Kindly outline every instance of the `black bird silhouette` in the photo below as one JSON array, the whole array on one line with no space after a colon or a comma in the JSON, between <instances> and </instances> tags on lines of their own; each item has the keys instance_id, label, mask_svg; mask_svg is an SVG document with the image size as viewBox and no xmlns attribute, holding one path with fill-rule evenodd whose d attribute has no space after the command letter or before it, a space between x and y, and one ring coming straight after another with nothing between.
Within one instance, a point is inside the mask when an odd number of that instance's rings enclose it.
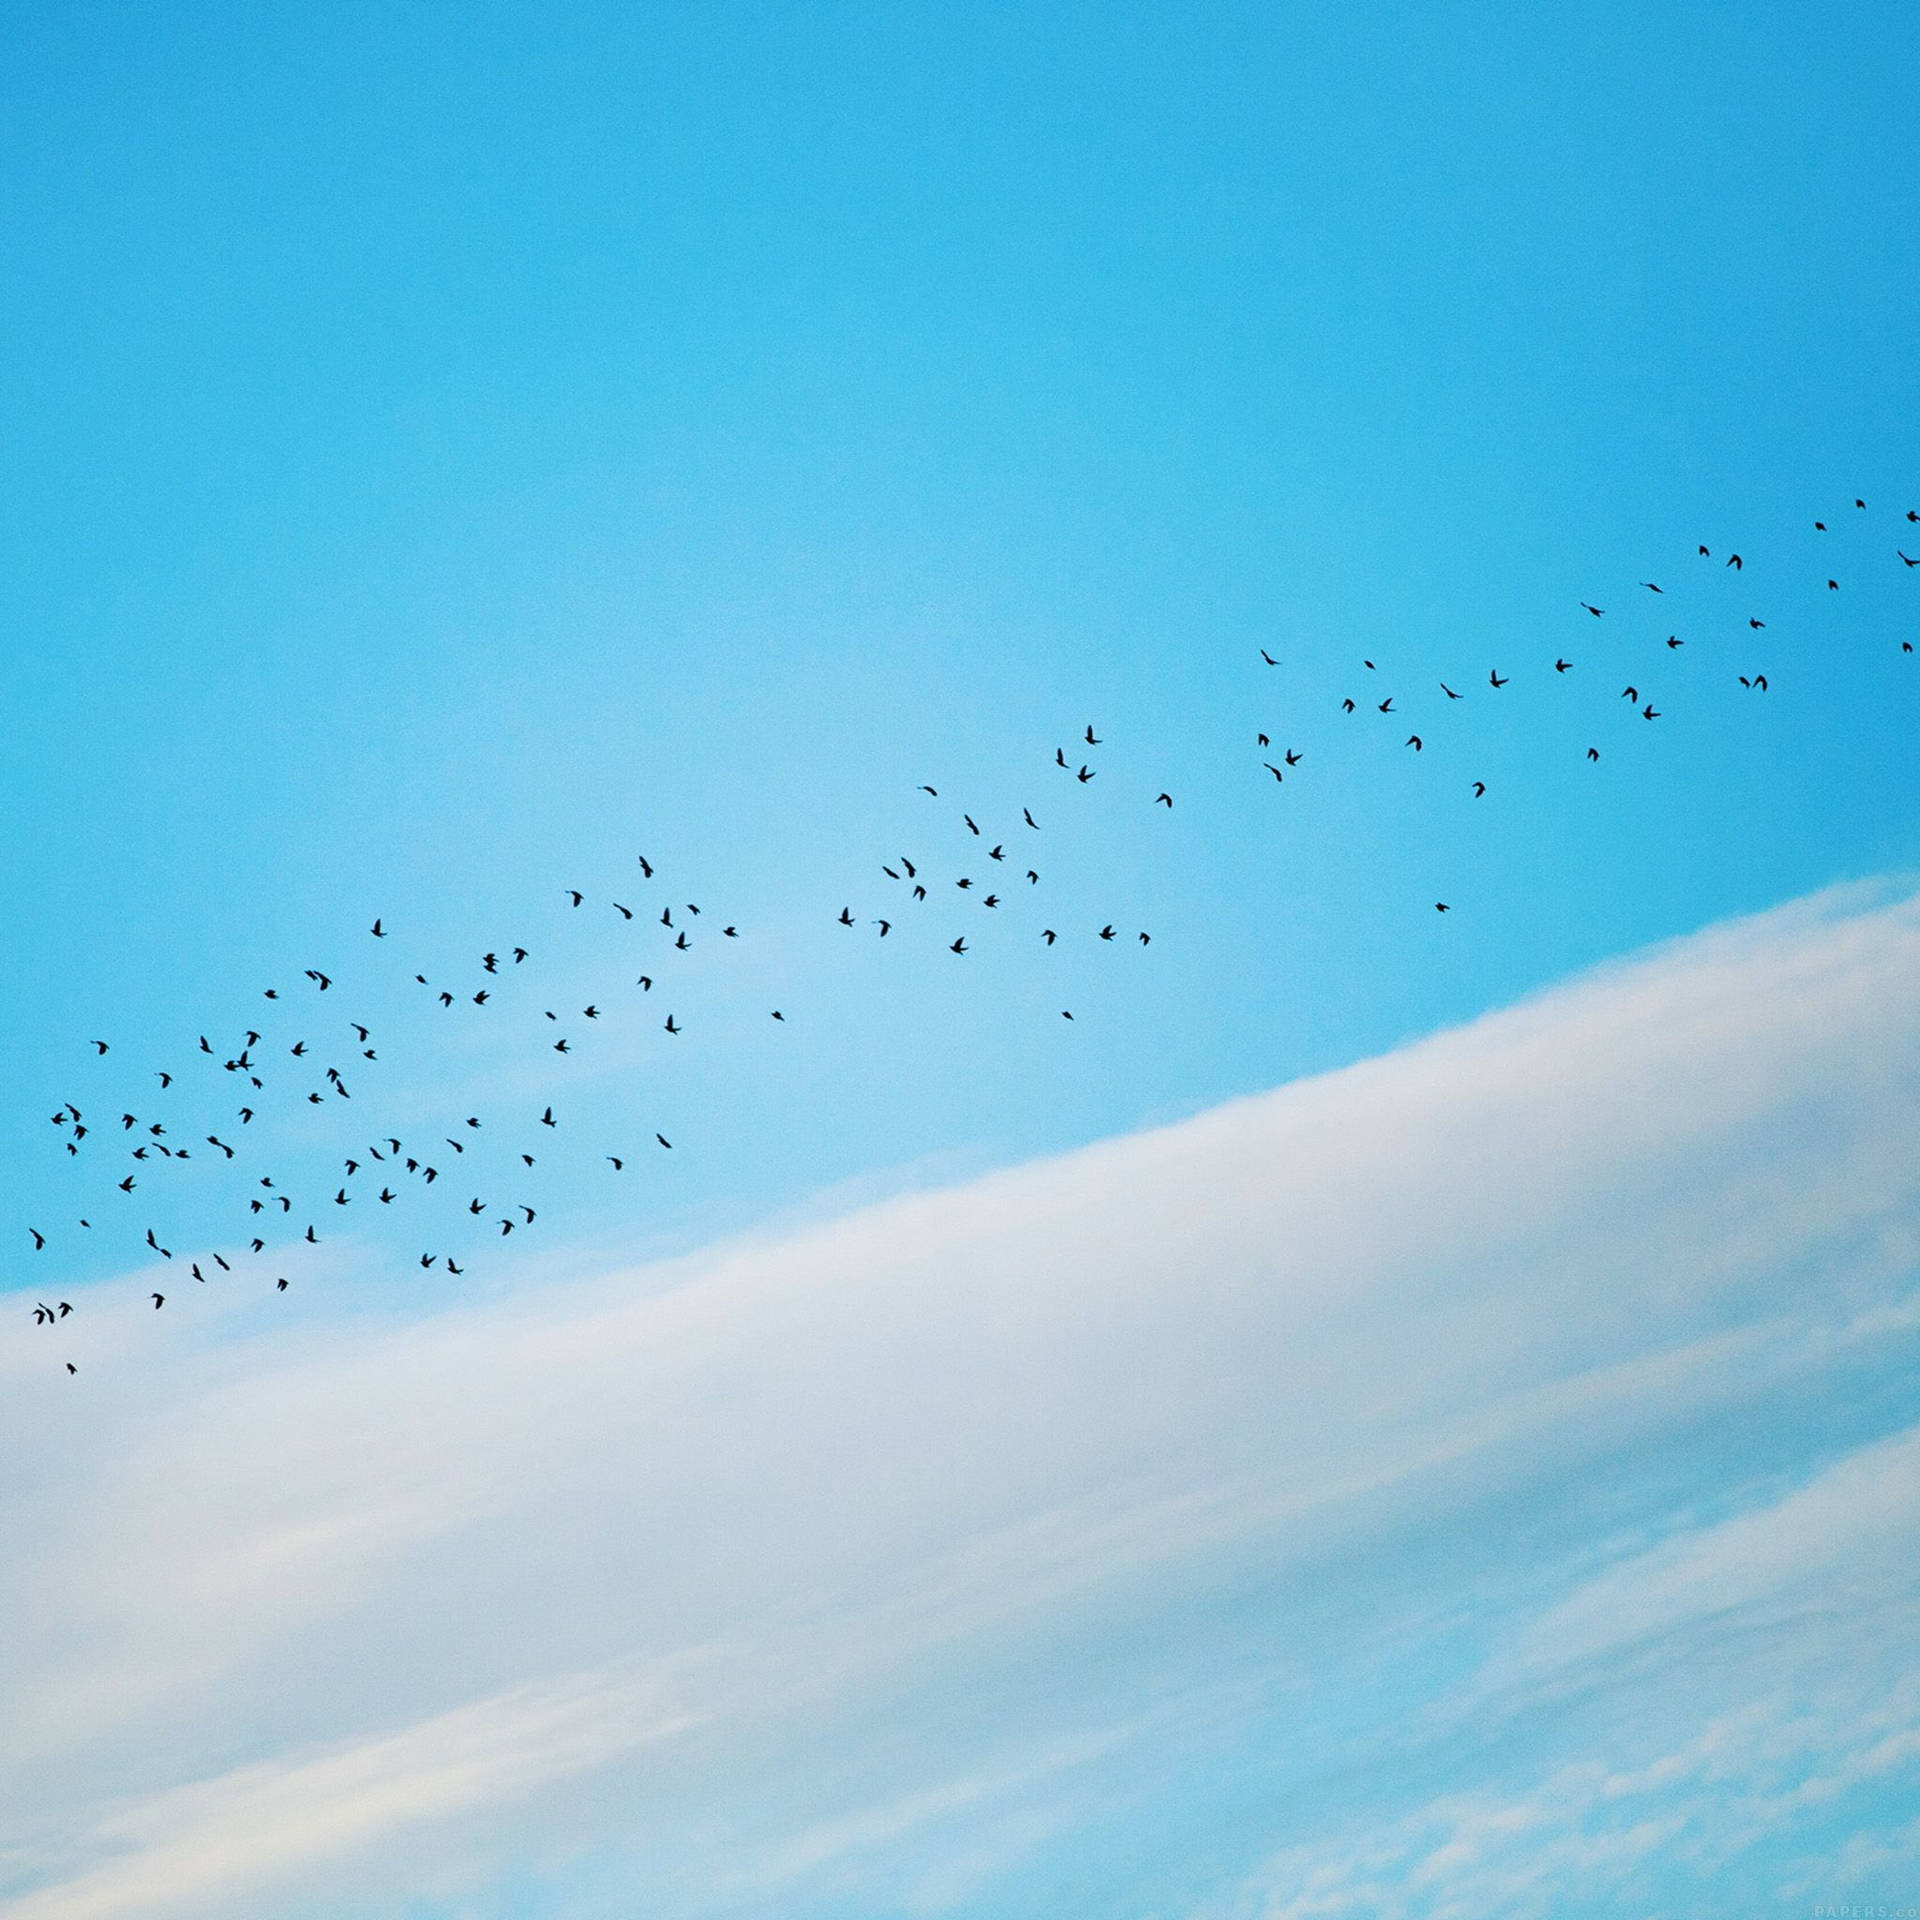
<instances>
[{"instance_id":1,"label":"black bird silhouette","mask_svg":"<svg viewBox=\"0 0 1920 1920\"><path fill-rule=\"evenodd\" d=\"M1594 617L1602 617L1604 610L1593 606L1589 603L1581 602L1582 607Z\"/></svg>"},{"instance_id":2,"label":"black bird silhouette","mask_svg":"<svg viewBox=\"0 0 1920 1920\"><path fill-rule=\"evenodd\" d=\"M36 1229L30 1227L29 1232L33 1240L36 1251L43 1249L46 1243L44 1235Z\"/></svg>"},{"instance_id":3,"label":"black bird silhouette","mask_svg":"<svg viewBox=\"0 0 1920 1920\"><path fill-rule=\"evenodd\" d=\"M1116 937L1114 927L1109 923L1101 929L1098 937L1104 941L1110 941Z\"/></svg>"},{"instance_id":4,"label":"black bird silhouette","mask_svg":"<svg viewBox=\"0 0 1920 1920\"><path fill-rule=\"evenodd\" d=\"M1920 561L1906 555L1903 550L1896 549L1896 554L1908 568L1920 566Z\"/></svg>"},{"instance_id":5,"label":"black bird silhouette","mask_svg":"<svg viewBox=\"0 0 1920 1920\"><path fill-rule=\"evenodd\" d=\"M776 1020L784 1022L784 1016L782 1012L776 1009L771 1011L771 1017Z\"/></svg>"},{"instance_id":6,"label":"black bird silhouette","mask_svg":"<svg viewBox=\"0 0 1920 1920\"><path fill-rule=\"evenodd\" d=\"M1743 571L1743 561L1741 556L1736 553L1731 555L1725 564L1733 569Z\"/></svg>"},{"instance_id":7,"label":"black bird silhouette","mask_svg":"<svg viewBox=\"0 0 1920 1920\"><path fill-rule=\"evenodd\" d=\"M1485 783L1477 780L1472 783L1475 798L1483 797L1487 789Z\"/></svg>"},{"instance_id":8,"label":"black bird silhouette","mask_svg":"<svg viewBox=\"0 0 1920 1920\"><path fill-rule=\"evenodd\" d=\"M637 859L644 878L650 879L653 875L653 868L643 855L637 855Z\"/></svg>"},{"instance_id":9,"label":"black bird silhouette","mask_svg":"<svg viewBox=\"0 0 1920 1920\"><path fill-rule=\"evenodd\" d=\"M1281 769L1268 762L1262 762L1263 766L1271 773L1277 782L1281 782L1284 778Z\"/></svg>"},{"instance_id":10,"label":"black bird silhouette","mask_svg":"<svg viewBox=\"0 0 1920 1920\"><path fill-rule=\"evenodd\" d=\"M1656 583L1648 582L1639 583L1648 590L1657 594L1663 591Z\"/></svg>"},{"instance_id":11,"label":"black bird silhouette","mask_svg":"<svg viewBox=\"0 0 1920 1920\"><path fill-rule=\"evenodd\" d=\"M1163 791L1156 798L1155 804L1162 804L1171 809L1174 804L1171 795Z\"/></svg>"},{"instance_id":12,"label":"black bird silhouette","mask_svg":"<svg viewBox=\"0 0 1920 1920\"><path fill-rule=\"evenodd\" d=\"M1070 1011L1062 1010L1062 1017L1068 1021L1072 1021L1074 1017Z\"/></svg>"},{"instance_id":13,"label":"black bird silhouette","mask_svg":"<svg viewBox=\"0 0 1920 1920\"><path fill-rule=\"evenodd\" d=\"M1497 689L1507 684L1510 677L1502 677L1497 674L1497 670L1490 670L1489 679L1490 686Z\"/></svg>"},{"instance_id":14,"label":"black bird silhouette","mask_svg":"<svg viewBox=\"0 0 1920 1920\"><path fill-rule=\"evenodd\" d=\"M1393 711L1393 701L1391 696L1379 703L1377 710L1383 714Z\"/></svg>"},{"instance_id":15,"label":"black bird silhouette","mask_svg":"<svg viewBox=\"0 0 1920 1920\"><path fill-rule=\"evenodd\" d=\"M677 951L690 951L690 943L686 931L682 930L678 934L674 946Z\"/></svg>"},{"instance_id":16,"label":"black bird silhouette","mask_svg":"<svg viewBox=\"0 0 1920 1920\"><path fill-rule=\"evenodd\" d=\"M570 898L572 906L577 909L583 902L583 894L577 890L566 890Z\"/></svg>"},{"instance_id":17,"label":"black bird silhouette","mask_svg":"<svg viewBox=\"0 0 1920 1920\"><path fill-rule=\"evenodd\" d=\"M722 928L723 937L732 938L739 938L736 926L729 925Z\"/></svg>"},{"instance_id":18,"label":"black bird silhouette","mask_svg":"<svg viewBox=\"0 0 1920 1920\"><path fill-rule=\"evenodd\" d=\"M1658 718L1662 715L1648 704L1641 709L1642 717L1650 721Z\"/></svg>"},{"instance_id":19,"label":"black bird silhouette","mask_svg":"<svg viewBox=\"0 0 1920 1920\"><path fill-rule=\"evenodd\" d=\"M165 1297L163 1294L156 1291L151 1294L155 1310L159 1310L164 1305Z\"/></svg>"},{"instance_id":20,"label":"black bird silhouette","mask_svg":"<svg viewBox=\"0 0 1920 1920\"><path fill-rule=\"evenodd\" d=\"M1685 642L1678 637L1669 635L1665 643L1669 650L1678 650L1684 646Z\"/></svg>"},{"instance_id":21,"label":"black bird silhouette","mask_svg":"<svg viewBox=\"0 0 1920 1920\"><path fill-rule=\"evenodd\" d=\"M611 1155L604 1156L610 1163L616 1171L623 1170L624 1165L624 1161L619 1157Z\"/></svg>"},{"instance_id":22,"label":"black bird silhouette","mask_svg":"<svg viewBox=\"0 0 1920 1920\"><path fill-rule=\"evenodd\" d=\"M1091 746L1097 746L1104 743L1096 737L1092 726L1090 723L1085 732L1085 741Z\"/></svg>"},{"instance_id":23,"label":"black bird silhouette","mask_svg":"<svg viewBox=\"0 0 1920 1920\"><path fill-rule=\"evenodd\" d=\"M1301 761L1303 756L1296 750L1289 749L1283 755L1284 764L1290 767L1297 766Z\"/></svg>"},{"instance_id":24,"label":"black bird silhouette","mask_svg":"<svg viewBox=\"0 0 1920 1920\"><path fill-rule=\"evenodd\" d=\"M1639 697L1637 689L1630 685L1624 689L1621 697L1636 704Z\"/></svg>"},{"instance_id":25,"label":"black bird silhouette","mask_svg":"<svg viewBox=\"0 0 1920 1920\"><path fill-rule=\"evenodd\" d=\"M889 934L891 923L885 919L879 919L873 923L880 929L880 938L885 938Z\"/></svg>"},{"instance_id":26,"label":"black bird silhouette","mask_svg":"<svg viewBox=\"0 0 1920 1920\"><path fill-rule=\"evenodd\" d=\"M963 813L963 821L970 831L978 838L981 831L969 815Z\"/></svg>"},{"instance_id":27,"label":"black bird silhouette","mask_svg":"<svg viewBox=\"0 0 1920 1920\"><path fill-rule=\"evenodd\" d=\"M1078 782L1083 784L1089 782L1095 775L1093 771L1083 765L1079 770L1076 776Z\"/></svg>"},{"instance_id":28,"label":"black bird silhouette","mask_svg":"<svg viewBox=\"0 0 1920 1920\"><path fill-rule=\"evenodd\" d=\"M1056 748L1056 764L1063 769L1067 769L1069 765L1065 758L1063 749Z\"/></svg>"},{"instance_id":29,"label":"black bird silhouette","mask_svg":"<svg viewBox=\"0 0 1920 1920\"><path fill-rule=\"evenodd\" d=\"M1356 711L1355 702L1350 698L1345 698L1342 702L1342 710L1350 714Z\"/></svg>"},{"instance_id":30,"label":"black bird silhouette","mask_svg":"<svg viewBox=\"0 0 1920 1920\"><path fill-rule=\"evenodd\" d=\"M926 792L933 797L938 797L937 790L933 789L930 785L923 784L919 790Z\"/></svg>"},{"instance_id":31,"label":"black bird silhouette","mask_svg":"<svg viewBox=\"0 0 1920 1920\"><path fill-rule=\"evenodd\" d=\"M172 1078L171 1074L165 1071L158 1071L156 1076L160 1079L163 1090L171 1085Z\"/></svg>"},{"instance_id":32,"label":"black bird silhouette","mask_svg":"<svg viewBox=\"0 0 1920 1920\"><path fill-rule=\"evenodd\" d=\"M665 1031L671 1034L677 1034L683 1031L675 1022L674 1016L670 1014L665 1023Z\"/></svg>"},{"instance_id":33,"label":"black bird silhouette","mask_svg":"<svg viewBox=\"0 0 1920 1920\"><path fill-rule=\"evenodd\" d=\"M1423 750L1423 743L1419 735L1410 735L1405 744L1418 751Z\"/></svg>"},{"instance_id":34,"label":"black bird silhouette","mask_svg":"<svg viewBox=\"0 0 1920 1920\"><path fill-rule=\"evenodd\" d=\"M1444 694L1451 700L1457 700L1464 697L1451 689L1445 682L1439 683Z\"/></svg>"},{"instance_id":35,"label":"black bird silhouette","mask_svg":"<svg viewBox=\"0 0 1920 1920\"><path fill-rule=\"evenodd\" d=\"M1750 629L1757 630L1762 630L1766 624L1762 621L1751 617L1748 622Z\"/></svg>"},{"instance_id":36,"label":"black bird silhouette","mask_svg":"<svg viewBox=\"0 0 1920 1920\"><path fill-rule=\"evenodd\" d=\"M849 908L844 907L839 917L839 923L848 927L853 926L854 922Z\"/></svg>"},{"instance_id":37,"label":"black bird silhouette","mask_svg":"<svg viewBox=\"0 0 1920 1920\"><path fill-rule=\"evenodd\" d=\"M1029 810L1023 808L1023 820L1031 829L1038 830L1038 824L1033 818Z\"/></svg>"},{"instance_id":38,"label":"black bird silhouette","mask_svg":"<svg viewBox=\"0 0 1920 1920\"><path fill-rule=\"evenodd\" d=\"M1263 649L1260 649L1261 657L1271 668L1281 664Z\"/></svg>"},{"instance_id":39,"label":"black bird silhouette","mask_svg":"<svg viewBox=\"0 0 1920 1920\"><path fill-rule=\"evenodd\" d=\"M964 954L967 950L964 938L960 938L951 943L949 950L957 955Z\"/></svg>"},{"instance_id":40,"label":"black bird silhouette","mask_svg":"<svg viewBox=\"0 0 1920 1920\"><path fill-rule=\"evenodd\" d=\"M1563 673L1569 670L1572 663L1564 658L1557 658L1555 662L1555 672Z\"/></svg>"},{"instance_id":41,"label":"black bird silhouette","mask_svg":"<svg viewBox=\"0 0 1920 1920\"><path fill-rule=\"evenodd\" d=\"M661 1134L656 1132L656 1139L661 1147L668 1150L672 1150L672 1143Z\"/></svg>"},{"instance_id":42,"label":"black bird silhouette","mask_svg":"<svg viewBox=\"0 0 1920 1920\"><path fill-rule=\"evenodd\" d=\"M104 1056L109 1050L108 1043L99 1040L95 1040L90 1043L96 1047L98 1056Z\"/></svg>"},{"instance_id":43,"label":"black bird silhouette","mask_svg":"<svg viewBox=\"0 0 1920 1920\"><path fill-rule=\"evenodd\" d=\"M372 937L385 937L381 920L377 917L370 930Z\"/></svg>"},{"instance_id":44,"label":"black bird silhouette","mask_svg":"<svg viewBox=\"0 0 1920 1920\"><path fill-rule=\"evenodd\" d=\"M634 916L632 910L617 902L612 902L616 910L620 912L624 920L631 921Z\"/></svg>"},{"instance_id":45,"label":"black bird silhouette","mask_svg":"<svg viewBox=\"0 0 1920 1920\"><path fill-rule=\"evenodd\" d=\"M988 857L995 861L1003 861L1005 857L1004 853L1003 844L996 844L989 852Z\"/></svg>"},{"instance_id":46,"label":"black bird silhouette","mask_svg":"<svg viewBox=\"0 0 1920 1920\"><path fill-rule=\"evenodd\" d=\"M1057 939L1057 935L1055 931L1051 929L1045 929L1042 936L1045 943L1050 946L1055 943Z\"/></svg>"},{"instance_id":47,"label":"black bird silhouette","mask_svg":"<svg viewBox=\"0 0 1920 1920\"><path fill-rule=\"evenodd\" d=\"M1443 913L1450 911L1449 904L1442 902L1435 902L1435 911Z\"/></svg>"}]
</instances>

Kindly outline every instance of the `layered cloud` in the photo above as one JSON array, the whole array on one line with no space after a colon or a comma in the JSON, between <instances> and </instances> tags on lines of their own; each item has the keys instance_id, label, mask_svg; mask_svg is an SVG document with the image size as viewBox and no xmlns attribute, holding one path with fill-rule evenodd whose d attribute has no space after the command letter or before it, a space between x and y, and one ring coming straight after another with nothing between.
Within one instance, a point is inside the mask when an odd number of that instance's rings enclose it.
<instances>
[{"instance_id":1,"label":"layered cloud","mask_svg":"<svg viewBox=\"0 0 1920 1920\"><path fill-rule=\"evenodd\" d=\"M662 1266L560 1282L530 1269L503 1300L428 1317L322 1306L291 1325L200 1308L139 1323L84 1301L72 1381L24 1339L4 1353L9 1456L35 1465L7 1487L0 1737L0 1914L43 1920L168 1913L926 1911L1521 1912L1611 1886L1656 1901L1749 1873L1760 1891L1838 1897L1914 1877L1914 1831L1890 1810L1920 1755L1920 1704L1900 1672L1920 1579L1920 1293L1920 901L1885 893L1833 896L1708 934L1380 1059L1151 1132Z\"/></svg>"}]
</instances>

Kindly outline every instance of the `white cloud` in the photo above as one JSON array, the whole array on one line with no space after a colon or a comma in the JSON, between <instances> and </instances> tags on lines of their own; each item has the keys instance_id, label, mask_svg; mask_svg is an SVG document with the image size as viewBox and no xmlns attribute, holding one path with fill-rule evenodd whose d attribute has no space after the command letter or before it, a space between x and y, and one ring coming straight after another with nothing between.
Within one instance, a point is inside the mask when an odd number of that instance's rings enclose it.
<instances>
[{"instance_id":1,"label":"white cloud","mask_svg":"<svg viewBox=\"0 0 1920 1920\"><path fill-rule=\"evenodd\" d=\"M129 1327L87 1301L83 1376L49 1381L39 1348L0 1349L10 1454L39 1463L3 1513L36 1550L1 1571L0 1798L15 1808L10 1916L295 1911L313 1872L383 1871L387 1888L549 1848L629 1846L660 1874L656 1911L699 1911L699 1868L665 1864L705 1845L736 1874L841 1872L971 1805L969 1782L1015 1778L1071 1795L1093 1730L1153 1721L1174 1688L1232 1672L1236 1632L1206 1624L1213 1595L1253 1579L1272 1592L1374 1552L1373 1572L1273 1658L1305 1690L1417 1616L1517 1610L1484 1686L1711 1617L1717 1592L1780 1597L1816 1552L1835 1562L1879 1522L1911 1531L1912 1451L1898 1439L1815 1478L1760 1522L1717 1518L1669 1546L1574 1526L1547 1572L1495 1531L1458 1529L1443 1585L1390 1572L1455 1517L1635 1459L1913 1331L1920 903L1851 895L1723 929L1376 1061L1149 1133L645 1271L554 1287L407 1325L315 1316L286 1331L170 1314ZM1545 1858L1527 1815L1494 1799L1394 1866L1436 1888L1488 1859ZM1658 1810L1604 1838L1622 1854L1670 1843Z\"/></svg>"}]
</instances>

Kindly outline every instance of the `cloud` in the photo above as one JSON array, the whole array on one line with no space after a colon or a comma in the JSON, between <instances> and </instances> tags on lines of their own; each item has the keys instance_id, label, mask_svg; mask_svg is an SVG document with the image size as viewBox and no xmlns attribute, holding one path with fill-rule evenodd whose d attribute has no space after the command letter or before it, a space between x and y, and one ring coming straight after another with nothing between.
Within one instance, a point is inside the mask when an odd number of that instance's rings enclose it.
<instances>
[{"instance_id":1,"label":"cloud","mask_svg":"<svg viewBox=\"0 0 1920 1920\"><path fill-rule=\"evenodd\" d=\"M6 1443L37 1472L0 1495L9 1536L37 1545L1 1572L5 1916L400 1911L409 1888L477 1900L499 1875L583 1873L613 1852L624 1892L664 1915L811 1897L962 1906L1128 1805L1175 1806L1155 1754L1260 1741L1281 1700L1322 1727L1321 1774L1387 1739L1413 1768L1477 1714L1517 1728L1534 1700L1733 1613L1791 1647L1808 1566L1843 1567L1882 1527L1912 1550L1914 1466L1884 1375L1914 1348L1920 1171L1910 1151L1920 1057L1920 902L1858 891L1714 931L1382 1058L1147 1133L654 1267L557 1284L535 1271L494 1303L417 1317L311 1307L292 1325L208 1311L129 1323L90 1298L74 1320L84 1370L68 1382L23 1340L3 1350ZM1394 1816L1433 1844L1355 1852L1333 1815L1298 1857L1340 1899L1376 1869L1426 1899L1503 1859L1510 1881L1675 1853L1668 1807L1587 1833L1544 1758L1527 1791L1473 1797L1439 1820L1414 1782ZM1674 1737L1658 1754L1610 1737L1568 1766L1669 1765L1673 1792L1703 1731L1652 1718ZM1854 1733L1785 1747L1777 1795L1798 1763L1857 1753ZM1423 1660L1434 1670L1388 1694L1358 1675ZM583 1881L550 1910L587 1911Z\"/></svg>"}]
</instances>

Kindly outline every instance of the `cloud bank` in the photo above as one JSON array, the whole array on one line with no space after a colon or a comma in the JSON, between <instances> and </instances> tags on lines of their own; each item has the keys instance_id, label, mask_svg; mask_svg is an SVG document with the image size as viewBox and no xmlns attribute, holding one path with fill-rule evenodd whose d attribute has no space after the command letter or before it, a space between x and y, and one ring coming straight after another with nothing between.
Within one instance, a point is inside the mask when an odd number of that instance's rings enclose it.
<instances>
[{"instance_id":1,"label":"cloud bank","mask_svg":"<svg viewBox=\"0 0 1920 1920\"><path fill-rule=\"evenodd\" d=\"M656 1267L557 1283L530 1270L504 1301L416 1318L355 1303L280 1320L202 1309L126 1323L81 1301L70 1381L25 1337L0 1350L8 1457L0 1593L0 1915L19 1920L146 1915L857 1912L1516 1913L1920 1895L1920 1684L1904 1671L1920 1595L1920 901L1882 889L1827 896L1670 947L1376 1060L1133 1137Z\"/></svg>"}]
</instances>

